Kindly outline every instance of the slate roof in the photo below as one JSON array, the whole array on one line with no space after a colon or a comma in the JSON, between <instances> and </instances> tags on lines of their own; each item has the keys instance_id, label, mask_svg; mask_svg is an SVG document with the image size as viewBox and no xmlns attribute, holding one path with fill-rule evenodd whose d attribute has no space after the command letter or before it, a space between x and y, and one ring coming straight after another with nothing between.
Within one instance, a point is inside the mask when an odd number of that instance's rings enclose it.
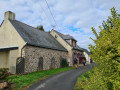
<instances>
[{"instance_id":1,"label":"slate roof","mask_svg":"<svg viewBox=\"0 0 120 90\"><path fill-rule=\"evenodd\" d=\"M57 34L61 36L64 40L68 40L72 39L77 40L75 38L69 35L65 35L55 30L54 30Z\"/></svg>"},{"instance_id":2,"label":"slate roof","mask_svg":"<svg viewBox=\"0 0 120 90\"><path fill-rule=\"evenodd\" d=\"M55 38L47 32L41 31L37 29L23 23L19 21L15 20L9 20L19 34L23 39L26 43L27 42L28 45L38 46L41 47L53 49L57 50L68 51L56 40L55 39Z\"/></svg>"},{"instance_id":3,"label":"slate roof","mask_svg":"<svg viewBox=\"0 0 120 90\"><path fill-rule=\"evenodd\" d=\"M77 46L72 48L75 50L83 51L84 50L77 45Z\"/></svg>"},{"instance_id":4,"label":"slate roof","mask_svg":"<svg viewBox=\"0 0 120 90\"><path fill-rule=\"evenodd\" d=\"M89 56L91 53L86 49L82 48L84 52L86 52Z\"/></svg>"},{"instance_id":5,"label":"slate roof","mask_svg":"<svg viewBox=\"0 0 120 90\"><path fill-rule=\"evenodd\" d=\"M74 47L69 44L71 43L67 41L67 40L73 39L77 41L77 40L73 38L73 37L69 35L65 35L55 30L54 30L60 37L61 35L61 39L62 37L65 41L66 42L73 48L71 49L82 51L84 50L77 45L78 46Z\"/></svg>"}]
</instances>

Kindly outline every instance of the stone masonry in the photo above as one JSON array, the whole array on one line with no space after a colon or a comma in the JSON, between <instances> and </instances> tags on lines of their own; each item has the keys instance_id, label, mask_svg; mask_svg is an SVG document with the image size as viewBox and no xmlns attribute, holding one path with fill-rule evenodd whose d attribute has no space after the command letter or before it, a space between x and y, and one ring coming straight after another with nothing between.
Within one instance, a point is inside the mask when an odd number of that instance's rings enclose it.
<instances>
[{"instance_id":1,"label":"stone masonry","mask_svg":"<svg viewBox=\"0 0 120 90\"><path fill-rule=\"evenodd\" d=\"M24 48L24 52L25 64L25 73L33 72L38 70L38 68L39 58L42 57L43 59L43 70L47 70L51 68L51 61L54 57L55 61L55 67L53 68L60 68L60 58L64 58L67 59L68 57L68 52L55 50L43 48L31 46L27 46Z\"/></svg>"},{"instance_id":2,"label":"stone masonry","mask_svg":"<svg viewBox=\"0 0 120 90\"><path fill-rule=\"evenodd\" d=\"M74 57L78 60L78 65L80 65L79 62L79 57L77 55L80 54L84 57L85 57L83 53L83 52L76 50L72 50L72 60ZM75 52L76 54L75 56L73 55Z\"/></svg>"}]
</instances>

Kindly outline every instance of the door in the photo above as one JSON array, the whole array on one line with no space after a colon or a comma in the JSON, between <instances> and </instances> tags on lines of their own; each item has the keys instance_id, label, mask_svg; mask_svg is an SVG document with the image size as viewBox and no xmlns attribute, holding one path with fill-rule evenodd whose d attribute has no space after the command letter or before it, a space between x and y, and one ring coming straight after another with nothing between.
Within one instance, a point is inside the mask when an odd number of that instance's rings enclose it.
<instances>
[{"instance_id":1,"label":"door","mask_svg":"<svg viewBox=\"0 0 120 90\"><path fill-rule=\"evenodd\" d=\"M16 74L24 74L25 59L22 57L18 57L16 63Z\"/></svg>"},{"instance_id":2,"label":"door","mask_svg":"<svg viewBox=\"0 0 120 90\"><path fill-rule=\"evenodd\" d=\"M51 67L49 68L53 68L51 69L55 68L55 60L54 56L51 60Z\"/></svg>"},{"instance_id":3,"label":"door","mask_svg":"<svg viewBox=\"0 0 120 90\"><path fill-rule=\"evenodd\" d=\"M43 57L40 57L39 59L38 66L38 70L43 70Z\"/></svg>"}]
</instances>

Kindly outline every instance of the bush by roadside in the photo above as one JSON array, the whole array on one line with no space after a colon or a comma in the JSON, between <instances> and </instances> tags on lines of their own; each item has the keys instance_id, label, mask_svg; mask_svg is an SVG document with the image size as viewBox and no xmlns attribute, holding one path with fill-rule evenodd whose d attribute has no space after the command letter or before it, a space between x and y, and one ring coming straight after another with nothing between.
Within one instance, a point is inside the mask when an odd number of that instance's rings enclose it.
<instances>
[{"instance_id":1,"label":"bush by roadside","mask_svg":"<svg viewBox=\"0 0 120 90\"><path fill-rule=\"evenodd\" d=\"M81 79L80 82L81 83L77 84L81 89L75 89L78 90L111 90L120 90L120 38L120 15L117 10L116 11L114 6L112 9L111 7L111 16L108 16L108 19L105 21L103 21L102 26L99 26L100 32L96 33L98 32L92 26L92 30L96 38L94 39L90 38L94 41L94 45L89 45L89 50L90 48L91 55L90 55L93 60L97 63L98 67L94 68L94 74L91 74L89 79L84 78L84 84Z\"/></svg>"},{"instance_id":2,"label":"bush by roadside","mask_svg":"<svg viewBox=\"0 0 120 90\"><path fill-rule=\"evenodd\" d=\"M99 26L100 32L99 30L98 34L96 29L92 27L92 30L96 38L94 39L90 38L94 41L94 43L93 45L89 45L89 50L90 48L91 55L90 55L93 60L97 63L98 67L98 68L95 69L95 73L91 76L89 81L85 88L86 88L85 90L116 90L120 90L120 14L114 7L110 9L111 11L111 16L108 16L108 18L105 22L104 20L101 26Z\"/></svg>"},{"instance_id":3,"label":"bush by roadside","mask_svg":"<svg viewBox=\"0 0 120 90\"><path fill-rule=\"evenodd\" d=\"M75 86L75 90L84 90L84 86L87 85L87 81L89 81L90 77L94 72L94 69L92 69L84 73L80 76L78 78Z\"/></svg>"}]
</instances>

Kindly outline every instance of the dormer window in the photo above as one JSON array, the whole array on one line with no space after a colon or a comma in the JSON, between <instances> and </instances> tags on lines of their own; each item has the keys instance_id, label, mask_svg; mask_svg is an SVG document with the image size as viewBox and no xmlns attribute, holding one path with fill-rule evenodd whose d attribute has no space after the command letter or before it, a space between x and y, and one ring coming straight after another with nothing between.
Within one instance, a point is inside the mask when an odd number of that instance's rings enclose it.
<instances>
[{"instance_id":1,"label":"dormer window","mask_svg":"<svg viewBox=\"0 0 120 90\"><path fill-rule=\"evenodd\" d=\"M71 40L71 45L75 47L76 47L76 40L72 39Z\"/></svg>"}]
</instances>

